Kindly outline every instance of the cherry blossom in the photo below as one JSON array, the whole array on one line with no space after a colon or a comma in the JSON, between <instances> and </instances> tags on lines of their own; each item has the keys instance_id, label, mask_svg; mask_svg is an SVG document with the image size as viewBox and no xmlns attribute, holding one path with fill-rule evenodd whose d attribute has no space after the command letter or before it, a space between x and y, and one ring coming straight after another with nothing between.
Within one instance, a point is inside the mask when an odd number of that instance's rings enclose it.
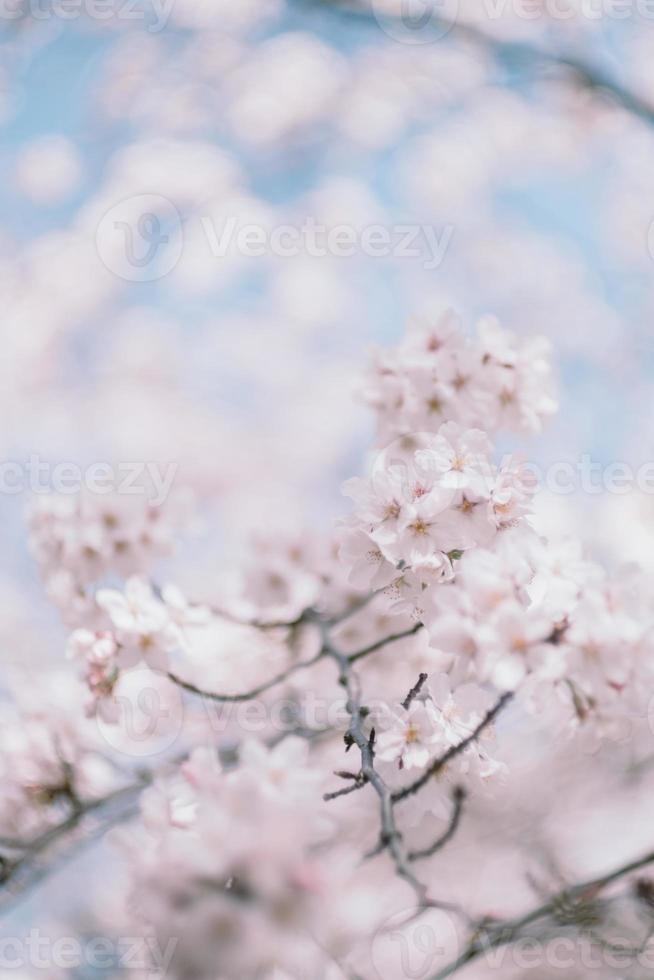
<instances>
[{"instance_id":1,"label":"cherry blossom","mask_svg":"<svg viewBox=\"0 0 654 980\"><path fill-rule=\"evenodd\" d=\"M142 658L151 666L165 669L168 662L167 655L180 645L180 633L165 604L155 596L153 589L146 581L137 577L127 579L124 592L101 588L96 595L96 602L101 609L108 614L121 650L121 657L127 667Z\"/></svg>"},{"instance_id":2,"label":"cherry blossom","mask_svg":"<svg viewBox=\"0 0 654 980\"><path fill-rule=\"evenodd\" d=\"M431 748L437 740L437 734L434 715L429 702L415 700L406 708L400 707L396 713L387 708L385 713L378 712L377 716L382 729L377 740L377 756L382 761L398 761L400 768L424 768L432 755Z\"/></svg>"},{"instance_id":3,"label":"cherry blossom","mask_svg":"<svg viewBox=\"0 0 654 980\"><path fill-rule=\"evenodd\" d=\"M91 586L103 580L111 573L134 574L149 570L156 558L168 554L172 550L174 533L183 523L181 512L174 504L164 509L151 506L145 494L123 495L93 495L89 493L78 495L47 494L36 497L30 511L30 544L50 596L59 608L65 621L75 626L85 613L89 623L93 623L94 607Z\"/></svg>"},{"instance_id":4,"label":"cherry blossom","mask_svg":"<svg viewBox=\"0 0 654 980\"><path fill-rule=\"evenodd\" d=\"M438 320L416 324L405 343L390 356L386 352L377 360L365 390L366 401L378 412L380 427L379 442L383 445L397 435L437 430L443 421L449 420L468 428L476 427L490 433L503 427L523 431L539 431L544 420L555 412L556 403L552 394L548 350L545 341L530 341L522 345L492 317L483 318L477 325L478 337L472 340L465 337L459 319L448 311Z\"/></svg>"},{"instance_id":5,"label":"cherry blossom","mask_svg":"<svg viewBox=\"0 0 654 980\"><path fill-rule=\"evenodd\" d=\"M16 705L3 704L0 716L0 761L4 788L0 816L0 833L18 841L35 836L53 826L82 798L100 798L116 785L115 774L105 756L105 746L93 724L85 720L83 708L83 689L74 678L57 673L49 678L48 684L34 682L28 694L19 690Z\"/></svg>"}]
</instances>

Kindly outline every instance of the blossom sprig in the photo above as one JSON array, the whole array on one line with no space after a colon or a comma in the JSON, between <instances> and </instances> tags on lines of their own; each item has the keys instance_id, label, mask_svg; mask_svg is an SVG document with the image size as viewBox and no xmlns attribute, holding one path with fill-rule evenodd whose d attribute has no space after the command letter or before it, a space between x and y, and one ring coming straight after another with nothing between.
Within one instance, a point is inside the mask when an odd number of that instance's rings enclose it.
<instances>
[{"instance_id":1,"label":"blossom sprig","mask_svg":"<svg viewBox=\"0 0 654 980\"><path fill-rule=\"evenodd\" d=\"M475 731L490 707L488 693L477 685L463 684L452 690L448 676L444 674L436 677L429 685L422 684L419 693L407 699L394 710L384 704L375 714L376 735L375 750L376 758L381 762L395 762L400 769L425 771L439 757L454 746L458 746ZM456 757L461 772L469 772L472 765L476 766L482 778L487 779L503 769L502 765L490 759L475 740L469 743L465 752L458 749Z\"/></svg>"},{"instance_id":2,"label":"blossom sprig","mask_svg":"<svg viewBox=\"0 0 654 980\"><path fill-rule=\"evenodd\" d=\"M417 683L409 692L402 705L406 718L396 718L396 729L387 740L386 750L391 758L402 758L408 748L411 762L423 767L421 775L411 783L393 790L376 766L377 752L376 727L367 730L369 712L362 700L360 681L353 667L352 659L338 651L331 643L327 642L327 652L339 668L341 681L348 694L349 725L345 735L346 750L356 746L359 752L361 765L352 788L360 789L370 785L378 798L380 830L378 843L371 855L388 851L397 875L412 888L420 909L434 908L446 908L465 917L465 913L454 905L429 895L429 888L411 869L411 861L423 856L422 851L408 852L396 822L395 805L423 789L430 780L461 753L466 751L487 728L511 697L506 692L467 735L450 746L444 754L431 761L424 745L415 747L422 740L431 744L430 723L423 718L416 724L419 700L426 676L421 675ZM461 789L456 788L453 798L453 810L448 831L438 839L444 845L450 838L460 818L462 799ZM330 793L325 796L326 800L334 800L340 793ZM427 850L431 856L439 846L435 843Z\"/></svg>"},{"instance_id":3,"label":"blossom sprig","mask_svg":"<svg viewBox=\"0 0 654 980\"><path fill-rule=\"evenodd\" d=\"M455 560L474 547L490 547L505 528L529 528L526 518L530 511L532 485L512 462L497 467L492 460L492 449L486 435L479 429L466 430L454 422L446 422L432 435L423 433L398 440L377 455L370 478L347 481L343 491L354 500L355 514L342 528L340 553L350 570L350 583L361 588L379 588L392 585L398 596L407 602L411 596L418 602L425 588L453 577Z\"/></svg>"},{"instance_id":4,"label":"blossom sprig","mask_svg":"<svg viewBox=\"0 0 654 980\"><path fill-rule=\"evenodd\" d=\"M226 976L255 976L273 960L278 968L294 972L312 963L318 971L326 952L336 956L346 935L352 943L366 924L350 914L357 902L369 903L366 883L356 881L348 851L324 825L318 793L321 776L308 764L309 745L306 740L290 738L271 749L251 740L241 746L237 768L224 769L212 749L197 747L175 777L158 780L142 797L143 828L137 837L125 835L125 844L135 869L132 899L141 910L157 909L155 927L160 935L181 936L176 953L177 969L199 975L215 970ZM176 876L169 875L167 854L176 853ZM329 866L320 857L327 843L331 843Z\"/></svg>"},{"instance_id":5,"label":"blossom sprig","mask_svg":"<svg viewBox=\"0 0 654 980\"><path fill-rule=\"evenodd\" d=\"M106 746L95 728L84 718L82 691L75 679L64 673L50 675L48 682L33 682L28 693L18 690L16 704L2 704L0 716L0 771L3 789L0 805L0 836L14 843L13 851L23 849L27 842L49 832L62 819L70 818L85 804L100 798L117 785L116 773L107 757Z\"/></svg>"},{"instance_id":6,"label":"blossom sprig","mask_svg":"<svg viewBox=\"0 0 654 980\"><path fill-rule=\"evenodd\" d=\"M376 411L378 422L378 445L383 445L400 436L418 432L435 432L444 421L453 421L466 428L479 428L490 434L505 428L521 432L537 432L556 409L552 382L548 343L542 339L519 340L488 315L477 322L475 337L470 338L465 335L460 317L450 310L438 318L414 320L403 343L392 351L385 350L377 353L363 390L364 400Z\"/></svg>"},{"instance_id":7,"label":"blossom sprig","mask_svg":"<svg viewBox=\"0 0 654 980\"><path fill-rule=\"evenodd\" d=\"M149 571L156 559L171 554L178 531L188 520L188 508L181 496L171 498L163 505L155 506L144 493L95 495L89 493L67 494L50 493L38 496L29 510L29 535L30 547L50 599L55 603L66 625L92 624L95 613L94 587L111 575L129 576L142 575Z\"/></svg>"},{"instance_id":8,"label":"blossom sprig","mask_svg":"<svg viewBox=\"0 0 654 980\"><path fill-rule=\"evenodd\" d=\"M186 647L185 627L205 625L211 616L207 607L190 605L178 588L171 585L165 586L158 595L151 583L139 576L132 576L126 581L124 591L113 589L101 589L93 596L99 614L104 616L105 621L97 631L84 628L73 630L68 643L68 657L83 662L85 679L92 696L88 709L90 713L101 712L106 721L115 716L115 706L111 697L122 672L142 663L152 670L166 674L170 667L171 654Z\"/></svg>"}]
</instances>

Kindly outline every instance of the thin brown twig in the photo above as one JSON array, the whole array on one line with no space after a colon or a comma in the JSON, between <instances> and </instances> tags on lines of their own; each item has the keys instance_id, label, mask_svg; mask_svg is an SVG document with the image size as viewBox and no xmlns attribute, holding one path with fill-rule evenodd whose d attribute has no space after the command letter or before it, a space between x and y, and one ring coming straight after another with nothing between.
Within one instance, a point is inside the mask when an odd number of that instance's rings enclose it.
<instances>
[{"instance_id":1,"label":"thin brown twig","mask_svg":"<svg viewBox=\"0 0 654 980\"><path fill-rule=\"evenodd\" d=\"M310 659L292 664L285 670L250 690L233 694L227 694L208 691L180 677L173 672L168 672L167 676L170 681L190 693L214 701L224 703L237 703L252 700L287 680L298 671L312 667L327 655L328 650L324 644L317 654ZM422 627L422 623L417 623L409 629L384 637L346 657L349 662L353 663L392 643L413 635ZM333 625L333 620L321 620L314 611L304 611L304 622L313 622L325 631Z\"/></svg>"},{"instance_id":2,"label":"thin brown twig","mask_svg":"<svg viewBox=\"0 0 654 980\"><path fill-rule=\"evenodd\" d=\"M402 703L402 707L407 711L413 701L417 697L428 678L427 673L421 672L415 685L411 689Z\"/></svg>"},{"instance_id":3,"label":"thin brown twig","mask_svg":"<svg viewBox=\"0 0 654 980\"><path fill-rule=\"evenodd\" d=\"M374 642L354 653L347 655L347 659L350 665L375 652L385 646L396 641L407 638L415 634L423 628L423 624L418 622L408 629L392 634Z\"/></svg>"},{"instance_id":4,"label":"thin brown twig","mask_svg":"<svg viewBox=\"0 0 654 980\"><path fill-rule=\"evenodd\" d=\"M513 697L513 692L505 692L471 732L468 736L455 745L450 747L444 754L435 760L431 764L418 779L393 793L393 803L397 803L416 793L448 764L454 758L470 746L494 720L503 708Z\"/></svg>"},{"instance_id":5,"label":"thin brown twig","mask_svg":"<svg viewBox=\"0 0 654 980\"><path fill-rule=\"evenodd\" d=\"M408 857L408 861L415 861L424 859L432 856L446 845L453 837L458 829L463 812L463 806L465 799L465 792L462 787L455 787L452 795L453 807L452 812L448 826L443 834L438 837L432 844L424 848L409 852Z\"/></svg>"},{"instance_id":6,"label":"thin brown twig","mask_svg":"<svg viewBox=\"0 0 654 980\"><path fill-rule=\"evenodd\" d=\"M42 855L66 841L71 833L79 827L86 818L117 807L117 811L111 812L99 829L103 832L118 820L122 820L136 812L134 802L136 795L150 783L153 777L152 773L142 773L135 782L119 788L101 798L87 801L79 801L65 818L36 837L28 841L12 840L6 842L12 850L21 852L19 857L5 859L1 880L2 892L0 899L0 908L5 908L14 903L51 871L52 865L40 866L37 861ZM127 810L120 808L123 801L128 804Z\"/></svg>"},{"instance_id":7,"label":"thin brown twig","mask_svg":"<svg viewBox=\"0 0 654 980\"><path fill-rule=\"evenodd\" d=\"M317 663L324 655L322 648L315 656L305 661L300 661L290 666L284 671L265 682L248 691L235 694L225 694L210 692L200 688L194 684L181 678L172 672L167 673L168 679L188 692L206 699L226 703L236 703L251 700L268 691L275 686L285 681L298 671L309 668Z\"/></svg>"}]
</instances>

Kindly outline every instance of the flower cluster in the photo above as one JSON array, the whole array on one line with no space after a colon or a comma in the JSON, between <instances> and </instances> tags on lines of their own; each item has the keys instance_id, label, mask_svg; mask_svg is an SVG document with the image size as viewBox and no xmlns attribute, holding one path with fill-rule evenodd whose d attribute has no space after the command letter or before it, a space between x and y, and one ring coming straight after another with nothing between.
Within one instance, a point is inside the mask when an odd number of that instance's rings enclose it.
<instances>
[{"instance_id":1,"label":"flower cluster","mask_svg":"<svg viewBox=\"0 0 654 980\"><path fill-rule=\"evenodd\" d=\"M540 338L520 343L491 316L484 317L477 325L477 336L472 340L466 337L458 315L448 312L433 322L416 322L404 343L394 350L378 352L363 392L366 402L376 411L378 419L378 444L383 445L399 436L416 433L436 431L444 421L454 421L467 428L482 428L489 433L504 428L520 431L540 431L543 421L555 411L556 405L552 392L548 344Z\"/></svg>"},{"instance_id":2,"label":"flower cluster","mask_svg":"<svg viewBox=\"0 0 654 980\"><path fill-rule=\"evenodd\" d=\"M601 566L585 557L579 543L570 539L559 544L510 533L495 551L480 549L463 555L458 563L456 579L448 587L431 593L423 618L431 646L442 656L453 678L472 678L504 690L524 689L526 705L539 712L548 710L552 726L571 725L575 729L611 737L610 731L632 730L634 720L647 721L654 682L654 670L647 652L654 625L654 597L643 576L631 569L610 578Z\"/></svg>"},{"instance_id":3,"label":"flower cluster","mask_svg":"<svg viewBox=\"0 0 654 980\"><path fill-rule=\"evenodd\" d=\"M446 422L434 435L424 434L399 439L377 456L371 477L367 479L353 479L346 484L345 491L355 502L355 516L343 530L341 554L350 567L352 585L375 589L394 583L398 596L418 598L428 584L450 579L453 574L453 561L471 548L490 546L502 530L521 525L530 505L531 487L511 459L499 468L492 463L490 442L481 430L463 428L455 422Z\"/></svg>"},{"instance_id":4,"label":"flower cluster","mask_svg":"<svg viewBox=\"0 0 654 980\"><path fill-rule=\"evenodd\" d=\"M32 838L56 823L81 801L100 797L115 785L115 774L101 751L103 747L93 727L84 718L82 707L82 690L79 684L67 674L59 673L49 676L46 683L17 686L18 696L13 704L4 703L0 712L0 776L3 788L0 804L0 834L21 841Z\"/></svg>"},{"instance_id":5,"label":"flower cluster","mask_svg":"<svg viewBox=\"0 0 654 980\"><path fill-rule=\"evenodd\" d=\"M41 495L36 498L29 515L30 546L50 598L58 607L65 622L76 625L94 611L90 586L110 574L131 575L149 569L154 560L170 553L183 516L178 500L164 508L154 506L141 494L96 495L85 493L77 495Z\"/></svg>"},{"instance_id":6,"label":"flower cluster","mask_svg":"<svg viewBox=\"0 0 654 980\"><path fill-rule=\"evenodd\" d=\"M107 720L115 716L115 704L111 699L121 671L143 663L152 670L166 672L170 663L170 654L186 647L185 627L204 624L208 621L209 611L203 607L189 605L179 590L173 586L163 587L160 598L145 579L133 576L126 581L124 592L112 589L100 589L94 596L96 618L101 622L98 629L79 628L73 631L68 641L68 657L83 661L85 679L92 696L88 711L92 714L99 710Z\"/></svg>"},{"instance_id":7,"label":"flower cluster","mask_svg":"<svg viewBox=\"0 0 654 980\"><path fill-rule=\"evenodd\" d=\"M401 769L425 769L428 764L470 736L491 706L492 698L480 685L469 683L459 684L453 691L448 674L439 674L419 695L394 710L385 705L376 712L375 721L379 728L376 743L376 757L383 762L396 762ZM479 742L475 742L455 758L448 774L469 777L472 771L484 780L503 771L503 765L489 757ZM493 733L487 730L484 735L486 741Z\"/></svg>"},{"instance_id":8,"label":"flower cluster","mask_svg":"<svg viewBox=\"0 0 654 980\"><path fill-rule=\"evenodd\" d=\"M342 569L333 542L324 536L309 533L293 534L276 531L267 535L258 534L252 538L250 558L243 565L228 607L239 618L268 622L293 622L306 608L342 602L343 592L352 592L343 581Z\"/></svg>"},{"instance_id":9,"label":"flower cluster","mask_svg":"<svg viewBox=\"0 0 654 980\"><path fill-rule=\"evenodd\" d=\"M135 890L132 899L162 937L180 936L174 959L175 977L242 977L266 976L277 967L293 974L319 976L330 958L338 958L361 929L371 924L365 921L366 889L354 881L348 848L334 847L334 828L321 812L319 788L321 777L310 765L308 744L303 740L289 738L271 750L257 741L247 741L240 748L238 768L224 770L212 749L196 748L175 779L163 780L142 795L144 830L137 838L124 834L124 844L134 869ZM320 854L329 847L331 859L325 863Z\"/></svg>"}]
</instances>

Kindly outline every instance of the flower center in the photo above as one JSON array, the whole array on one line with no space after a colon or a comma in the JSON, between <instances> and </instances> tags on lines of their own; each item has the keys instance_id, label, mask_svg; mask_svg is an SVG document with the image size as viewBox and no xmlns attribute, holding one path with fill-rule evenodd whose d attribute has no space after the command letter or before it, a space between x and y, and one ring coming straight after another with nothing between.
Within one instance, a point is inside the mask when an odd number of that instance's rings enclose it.
<instances>
[{"instance_id":1,"label":"flower center","mask_svg":"<svg viewBox=\"0 0 654 980\"><path fill-rule=\"evenodd\" d=\"M418 728L412 723L407 726L405 734L405 740L407 744L415 743L419 741L420 734Z\"/></svg>"}]
</instances>

